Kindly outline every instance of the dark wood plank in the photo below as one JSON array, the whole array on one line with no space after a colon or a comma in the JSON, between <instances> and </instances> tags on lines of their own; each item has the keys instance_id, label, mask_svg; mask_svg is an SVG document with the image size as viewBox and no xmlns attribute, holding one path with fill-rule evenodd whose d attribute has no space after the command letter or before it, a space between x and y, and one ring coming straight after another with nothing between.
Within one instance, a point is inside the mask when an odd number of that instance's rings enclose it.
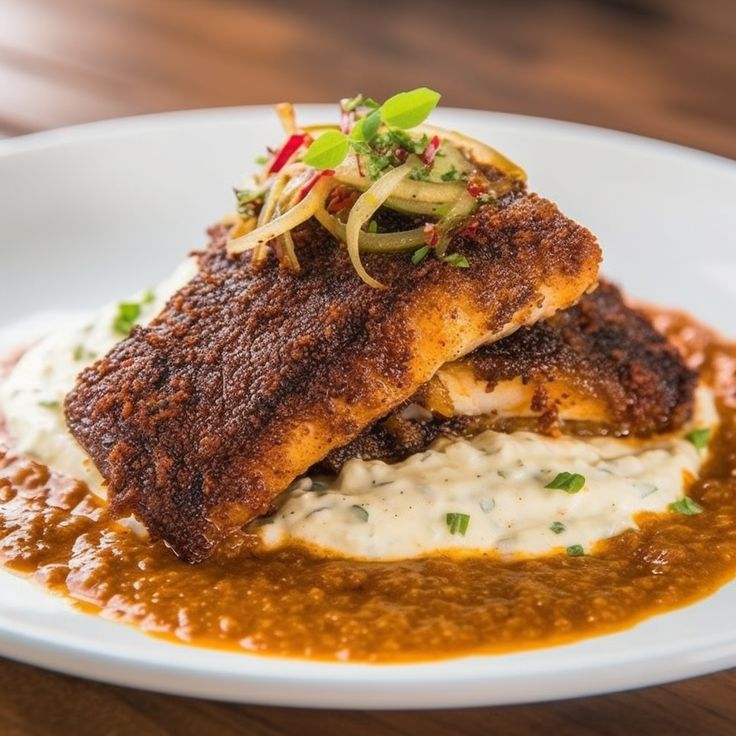
<instances>
[{"instance_id":1,"label":"dark wood plank","mask_svg":"<svg viewBox=\"0 0 736 736\"><path fill-rule=\"evenodd\" d=\"M446 104L554 117L632 131L736 157L736 64L736 13L732 0L580 0L489 2L424 0L308 3L283 0L0 0L0 135L11 135L119 115L208 106L263 103L279 100L330 101L359 90L381 97L418 84L429 84L443 91ZM543 733L610 736L648 734L731 736L736 733L736 671L634 692L548 704L422 713L375 713L295 710L234 705L160 695L93 683L0 659L0 733L8 736L204 734L332 734L502 734L512 736Z\"/></svg>"},{"instance_id":2,"label":"dark wood plank","mask_svg":"<svg viewBox=\"0 0 736 736\"><path fill-rule=\"evenodd\" d=\"M645 735L690 736L697 734L732 736L736 731L736 708L733 701L736 690L736 671L633 692L550 703L490 708L404 712L331 711L248 706L169 696L110 686L52 673L5 660L0 665L0 732L7 736L61 736L67 734L98 736L106 734L145 736L197 736L211 733L226 736L246 733L261 736L323 736L328 733L349 736L414 736L501 734L505 736L535 736L539 734L617 736Z\"/></svg>"}]
</instances>

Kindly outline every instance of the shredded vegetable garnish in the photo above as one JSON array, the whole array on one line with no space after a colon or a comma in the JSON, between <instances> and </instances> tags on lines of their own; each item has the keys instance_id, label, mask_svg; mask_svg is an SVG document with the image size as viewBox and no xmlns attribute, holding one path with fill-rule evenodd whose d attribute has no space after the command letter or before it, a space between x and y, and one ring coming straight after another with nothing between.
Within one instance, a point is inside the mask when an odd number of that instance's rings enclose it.
<instances>
[{"instance_id":1,"label":"shredded vegetable garnish","mask_svg":"<svg viewBox=\"0 0 736 736\"><path fill-rule=\"evenodd\" d=\"M499 199L522 187L526 178L522 169L489 146L454 131L428 126L425 122L440 100L440 94L426 87L397 94L382 103L360 94L340 101L340 122L298 127L293 106L285 102L276 107L286 134L285 142L260 159L265 167L252 181L235 190L238 212L227 224L231 225L228 253L234 256L252 250L251 263L258 267L273 251L282 267L296 273L301 270L293 231L313 218L345 247L358 277L376 289L384 286L363 267L361 252L388 254L407 252L415 266L432 257L442 263L464 269L472 266L472 254L447 253L454 232L481 206L496 206ZM380 222L398 223L380 228ZM398 214L385 219L388 210Z\"/></svg>"}]
</instances>

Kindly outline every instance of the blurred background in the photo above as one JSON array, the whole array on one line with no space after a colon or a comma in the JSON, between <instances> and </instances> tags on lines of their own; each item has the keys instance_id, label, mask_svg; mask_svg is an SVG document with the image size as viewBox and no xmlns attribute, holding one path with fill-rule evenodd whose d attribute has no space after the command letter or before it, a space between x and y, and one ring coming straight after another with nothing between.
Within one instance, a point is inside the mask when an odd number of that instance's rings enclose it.
<instances>
[{"instance_id":1,"label":"blurred background","mask_svg":"<svg viewBox=\"0 0 736 736\"><path fill-rule=\"evenodd\" d=\"M600 125L665 139L736 158L736 0L514 0L475 2L468 0L365 0L358 2L275 0L0 0L0 136L10 136L91 120L165 110L279 101L331 101L360 91L378 98L419 85L429 85L444 93L444 104L545 116Z\"/></svg>"}]
</instances>

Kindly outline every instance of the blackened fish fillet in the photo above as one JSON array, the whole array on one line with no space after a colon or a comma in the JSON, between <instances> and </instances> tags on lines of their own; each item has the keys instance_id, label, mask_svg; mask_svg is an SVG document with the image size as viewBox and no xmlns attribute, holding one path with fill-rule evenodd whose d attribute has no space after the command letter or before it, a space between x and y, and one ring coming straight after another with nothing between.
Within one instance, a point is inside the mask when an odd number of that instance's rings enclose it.
<instances>
[{"instance_id":1,"label":"blackened fish fillet","mask_svg":"<svg viewBox=\"0 0 736 736\"><path fill-rule=\"evenodd\" d=\"M431 258L415 267L407 255L366 255L367 270L389 288L374 290L358 279L344 249L312 221L294 234L303 271L297 276L280 270L274 258L255 271L247 255L230 259L225 253L225 229L214 230L211 246L200 257L200 273L173 297L162 312L147 328L135 328L130 337L82 374L64 404L69 427L106 479L113 514L134 514L188 562L202 561L229 534L265 511L293 479L414 394L444 363L457 359L484 344L574 304L596 281L601 251L590 232L566 218L553 204L535 195L513 195L499 207L485 206L454 236L450 250L465 254L471 266L463 270Z\"/></svg>"},{"instance_id":2,"label":"blackened fish fillet","mask_svg":"<svg viewBox=\"0 0 736 736\"><path fill-rule=\"evenodd\" d=\"M582 297L578 304L530 327L523 327L504 339L481 347L461 360L446 364L412 399L364 432L350 444L331 452L320 467L334 473L351 458L398 460L425 448L441 434L466 433L491 428L503 430L524 429L551 434L563 431L584 435L645 436L677 430L691 418L698 375L686 365L674 346L651 323L643 313L628 306L616 286L603 281L595 291Z\"/></svg>"}]
</instances>

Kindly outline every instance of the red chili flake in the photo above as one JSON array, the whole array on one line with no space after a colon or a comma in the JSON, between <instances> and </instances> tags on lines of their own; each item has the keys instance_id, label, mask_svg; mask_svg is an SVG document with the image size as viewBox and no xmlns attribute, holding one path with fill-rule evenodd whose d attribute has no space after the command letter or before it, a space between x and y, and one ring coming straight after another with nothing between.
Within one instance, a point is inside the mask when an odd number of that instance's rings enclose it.
<instances>
[{"instance_id":1,"label":"red chili flake","mask_svg":"<svg viewBox=\"0 0 736 736\"><path fill-rule=\"evenodd\" d=\"M301 146L311 142L311 138L305 134L292 134L276 155L271 165L268 170L269 174L277 173L283 168L292 156Z\"/></svg>"},{"instance_id":2,"label":"red chili flake","mask_svg":"<svg viewBox=\"0 0 736 736\"><path fill-rule=\"evenodd\" d=\"M400 148L396 148L393 154L399 162L404 163L408 159L409 153L406 149Z\"/></svg>"},{"instance_id":3,"label":"red chili flake","mask_svg":"<svg viewBox=\"0 0 736 736\"><path fill-rule=\"evenodd\" d=\"M437 231L436 224L432 223L426 223L423 228L423 231L425 235L425 241L428 246L433 247L438 243L439 235Z\"/></svg>"},{"instance_id":4,"label":"red chili flake","mask_svg":"<svg viewBox=\"0 0 736 736\"><path fill-rule=\"evenodd\" d=\"M327 206L327 211L331 214L336 214L351 206L356 200L359 194L355 190L344 187L340 187L335 190L335 194Z\"/></svg>"},{"instance_id":5,"label":"red chili flake","mask_svg":"<svg viewBox=\"0 0 736 736\"><path fill-rule=\"evenodd\" d=\"M440 139L438 135L434 135L431 139L422 153L420 157L423 162L427 165L431 165L440 146Z\"/></svg>"},{"instance_id":6,"label":"red chili flake","mask_svg":"<svg viewBox=\"0 0 736 736\"><path fill-rule=\"evenodd\" d=\"M472 238L476 235L479 225L477 221L472 221L464 230L464 234L468 237Z\"/></svg>"},{"instance_id":7,"label":"red chili flake","mask_svg":"<svg viewBox=\"0 0 736 736\"><path fill-rule=\"evenodd\" d=\"M296 199L297 203L304 199L322 176L331 176L334 174L334 170L325 169L321 171L316 172L304 186L300 189Z\"/></svg>"},{"instance_id":8,"label":"red chili flake","mask_svg":"<svg viewBox=\"0 0 736 736\"><path fill-rule=\"evenodd\" d=\"M474 176L469 179L467 186L467 190L470 195L476 198L482 194L486 193L488 190L488 184L487 179L476 176Z\"/></svg>"}]
</instances>

